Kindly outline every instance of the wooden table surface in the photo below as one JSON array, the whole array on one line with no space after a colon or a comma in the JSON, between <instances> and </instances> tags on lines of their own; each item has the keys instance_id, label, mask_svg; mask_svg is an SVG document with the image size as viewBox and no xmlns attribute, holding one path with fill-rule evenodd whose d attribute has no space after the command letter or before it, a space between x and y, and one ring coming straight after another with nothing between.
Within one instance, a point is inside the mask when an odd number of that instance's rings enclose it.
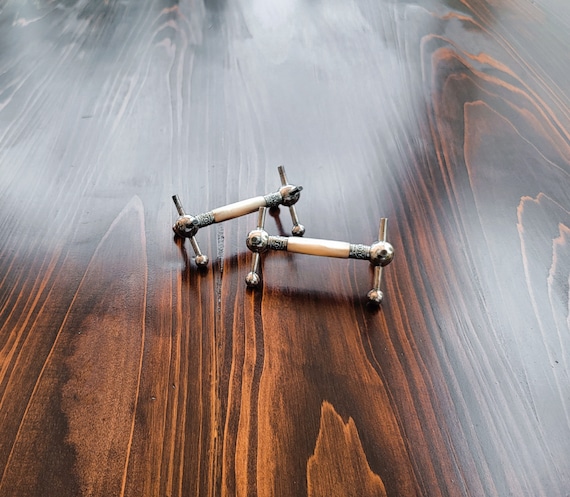
<instances>
[{"instance_id":1,"label":"wooden table surface","mask_svg":"<svg viewBox=\"0 0 570 497\"><path fill-rule=\"evenodd\" d=\"M565 0L235 0L0 0L0 496L286 496L569 496L570 487L570 3ZM368 244L376 240L380 218L385 216L396 258L383 272L384 305L378 311L365 303L373 272L368 262L274 252L262 257L263 288L251 292L243 282L252 262L244 240L257 221L256 213L201 229L196 238L212 262L204 272L196 269L190 244L174 240L171 228L177 216L171 197L175 193L192 214L279 189L279 164L285 165L290 182L304 187L297 211L308 237ZM292 226L287 208L267 216L267 232L285 236Z\"/></svg>"}]
</instances>

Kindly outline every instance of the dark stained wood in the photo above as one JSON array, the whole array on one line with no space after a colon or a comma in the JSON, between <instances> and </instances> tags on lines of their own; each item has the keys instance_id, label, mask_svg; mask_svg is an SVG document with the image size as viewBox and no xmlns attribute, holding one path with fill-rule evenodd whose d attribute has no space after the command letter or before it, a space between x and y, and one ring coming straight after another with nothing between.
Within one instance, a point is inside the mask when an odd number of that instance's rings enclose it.
<instances>
[{"instance_id":1,"label":"dark stained wood","mask_svg":"<svg viewBox=\"0 0 570 497\"><path fill-rule=\"evenodd\" d=\"M570 84L570 4L557 0L286 1L222 0L28 1L0 0L0 496L440 496L567 496L570 489ZM285 164L290 181L305 187L297 209L308 236L369 244L377 236L380 217L389 217L388 235L396 250L395 260L384 272L385 304L379 311L365 304L373 273L367 263L272 252L263 258L264 289L250 292L243 283L252 259L243 242L257 220L255 214L201 230L197 236L212 265L203 272L195 267L190 246L174 239L171 226L177 216L170 196L176 192L192 214L279 188L278 165ZM267 217L268 232L286 235L291 224L286 208Z\"/></svg>"}]
</instances>

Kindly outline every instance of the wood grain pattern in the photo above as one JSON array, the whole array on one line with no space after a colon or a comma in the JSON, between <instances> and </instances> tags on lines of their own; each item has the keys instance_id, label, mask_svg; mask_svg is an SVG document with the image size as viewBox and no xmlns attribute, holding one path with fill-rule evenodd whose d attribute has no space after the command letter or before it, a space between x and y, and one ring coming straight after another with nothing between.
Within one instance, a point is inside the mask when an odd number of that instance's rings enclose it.
<instances>
[{"instance_id":1,"label":"wood grain pattern","mask_svg":"<svg viewBox=\"0 0 570 497\"><path fill-rule=\"evenodd\" d=\"M382 480L371 471L362 448L356 428L351 418L346 425L331 404L324 401L321 412L321 423L314 454L309 458L307 471L308 489L308 496L323 495L358 495L385 496L386 492Z\"/></svg>"},{"instance_id":2,"label":"wood grain pattern","mask_svg":"<svg viewBox=\"0 0 570 497\"><path fill-rule=\"evenodd\" d=\"M25 1L3 0L0 9L0 496L389 496L567 496L570 488L570 85L570 7L561 0L357 0L324 2L191 0ZM212 264L202 272L195 267L189 245L173 239L171 194L179 194L188 212L200 213L278 189L278 164L285 164L289 180L304 187L297 210L308 237L368 244L376 238L380 217L389 217L388 239L396 249L395 261L383 272L384 307L376 311L365 304L373 270L364 263L275 251L263 257L263 289L250 292L243 281L252 260L244 239L255 226L256 214L203 228L197 238ZM268 232L288 236L291 221L284 207L267 217Z\"/></svg>"}]
</instances>

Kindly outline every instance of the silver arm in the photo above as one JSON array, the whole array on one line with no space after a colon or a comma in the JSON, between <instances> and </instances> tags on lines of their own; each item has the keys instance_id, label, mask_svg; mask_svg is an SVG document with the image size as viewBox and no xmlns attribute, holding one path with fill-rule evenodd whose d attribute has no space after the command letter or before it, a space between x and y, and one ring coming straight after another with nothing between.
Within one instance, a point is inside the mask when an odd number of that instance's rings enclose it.
<instances>
[{"instance_id":1,"label":"silver arm","mask_svg":"<svg viewBox=\"0 0 570 497\"><path fill-rule=\"evenodd\" d=\"M295 236L303 236L305 232L305 228L299 221L294 204L293 202L289 207L290 213L293 225L292 234ZM283 188L288 185L287 179L284 166L278 166L278 170L280 177Z\"/></svg>"}]
</instances>

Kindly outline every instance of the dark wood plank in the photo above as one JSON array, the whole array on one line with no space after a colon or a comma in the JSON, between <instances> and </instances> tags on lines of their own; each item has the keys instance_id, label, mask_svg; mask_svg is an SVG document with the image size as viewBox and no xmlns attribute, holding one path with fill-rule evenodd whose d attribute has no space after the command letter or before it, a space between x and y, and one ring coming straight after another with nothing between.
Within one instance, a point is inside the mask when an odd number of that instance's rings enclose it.
<instances>
[{"instance_id":1,"label":"dark wood plank","mask_svg":"<svg viewBox=\"0 0 570 497\"><path fill-rule=\"evenodd\" d=\"M63 494L80 492L90 495L118 495L122 489L133 436L133 416L138 400L143 345L145 336L146 272L146 249L143 230L142 204L135 198L113 223L97 248L80 283L34 385L8 457L2 481L3 492L14 495L20 492L41 494L44 488L58 490ZM21 379L13 375L6 389L7 393L17 392ZM113 273L107 270L110 259L117 261ZM69 478L70 463L75 470L76 478ZM24 343L20 357L29 349Z\"/></svg>"},{"instance_id":2,"label":"dark wood plank","mask_svg":"<svg viewBox=\"0 0 570 497\"><path fill-rule=\"evenodd\" d=\"M569 369L570 103L570 7L560 0L453 0L324 2L126 1L6 2L0 6L0 496L118 495L123 496L242 495L325 496L566 496L570 487ZM177 192L189 212L196 213L279 188L276 165L285 164L290 181L305 187L297 209L310 237L370 244L377 236L380 217L387 216L396 259L384 272L385 303L380 311L365 304L373 275L367 263L272 252L263 257L263 289L249 291L243 282L252 261L244 242L256 215L202 229L197 236L212 264L202 272L195 267L190 246L174 239L170 227L176 216L170 197ZM286 208L268 215L267 230L285 235L291 226Z\"/></svg>"}]
</instances>

